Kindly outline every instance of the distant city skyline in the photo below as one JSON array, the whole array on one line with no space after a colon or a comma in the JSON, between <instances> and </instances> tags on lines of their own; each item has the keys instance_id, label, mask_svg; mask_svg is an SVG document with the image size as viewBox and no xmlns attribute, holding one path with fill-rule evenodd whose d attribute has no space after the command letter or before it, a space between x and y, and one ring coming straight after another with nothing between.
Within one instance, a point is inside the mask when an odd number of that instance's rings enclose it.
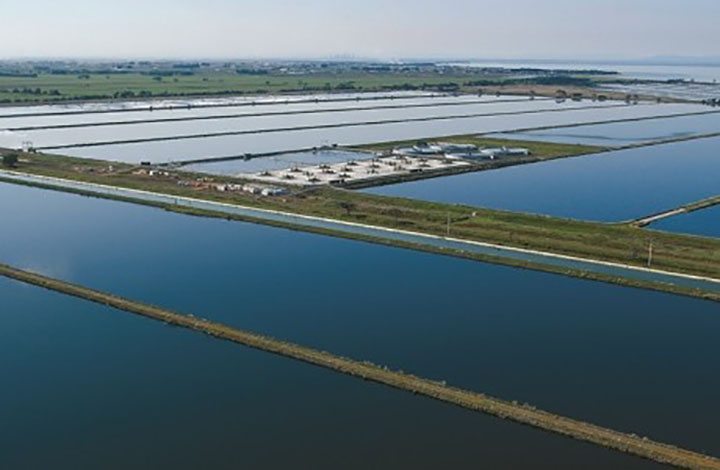
<instances>
[{"instance_id":1,"label":"distant city skyline","mask_svg":"<svg viewBox=\"0 0 720 470\"><path fill-rule=\"evenodd\" d=\"M318 0L290 3L277 0L207 0L201 3L187 0L141 2L137 0L92 2L88 0L28 0L2 5L3 25L0 29L0 59L39 58L114 58L303 59L349 57L366 59L437 58L579 59L596 60L635 59L662 56L704 57L720 62L720 33L716 24L720 14L720 3L715 0L688 0L682 3L672 0L637 0L630 2L615 0L550 0L543 2L528 0L499 0L435 2L426 0L366 1L354 3Z\"/></svg>"}]
</instances>

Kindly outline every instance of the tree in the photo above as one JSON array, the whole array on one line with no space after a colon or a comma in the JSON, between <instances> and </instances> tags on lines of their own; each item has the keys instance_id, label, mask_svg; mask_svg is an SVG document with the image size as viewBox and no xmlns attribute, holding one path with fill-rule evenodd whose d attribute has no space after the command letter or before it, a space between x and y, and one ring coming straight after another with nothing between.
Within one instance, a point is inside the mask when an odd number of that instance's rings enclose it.
<instances>
[{"instance_id":1,"label":"tree","mask_svg":"<svg viewBox=\"0 0 720 470\"><path fill-rule=\"evenodd\" d=\"M18 161L18 157L16 153L12 152L10 153L4 154L2 158L3 164L3 165L9 167L15 167Z\"/></svg>"},{"instance_id":2,"label":"tree","mask_svg":"<svg viewBox=\"0 0 720 470\"><path fill-rule=\"evenodd\" d=\"M351 215L352 210L354 210L356 206L355 205L355 204L351 202L344 201L339 204L346 212L346 215Z\"/></svg>"}]
</instances>

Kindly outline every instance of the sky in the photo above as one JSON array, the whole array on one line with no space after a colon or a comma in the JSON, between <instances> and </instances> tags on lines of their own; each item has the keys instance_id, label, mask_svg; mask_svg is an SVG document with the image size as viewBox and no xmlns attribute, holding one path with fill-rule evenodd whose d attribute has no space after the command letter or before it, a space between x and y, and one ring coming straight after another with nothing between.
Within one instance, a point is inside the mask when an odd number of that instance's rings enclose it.
<instances>
[{"instance_id":1,"label":"sky","mask_svg":"<svg viewBox=\"0 0 720 470\"><path fill-rule=\"evenodd\" d=\"M201 0L0 0L0 59L27 58L204 58L212 59L303 58L349 57L387 59L416 58L570 58L599 60L671 56L720 57L720 0L369 0Z\"/></svg>"}]
</instances>

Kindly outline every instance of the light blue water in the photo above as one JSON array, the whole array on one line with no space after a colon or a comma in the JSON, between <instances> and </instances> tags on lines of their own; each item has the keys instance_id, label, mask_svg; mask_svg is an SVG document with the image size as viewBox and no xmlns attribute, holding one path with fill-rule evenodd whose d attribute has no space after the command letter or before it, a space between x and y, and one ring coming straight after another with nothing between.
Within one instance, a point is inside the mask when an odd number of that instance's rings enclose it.
<instances>
[{"instance_id":1,"label":"light blue water","mask_svg":"<svg viewBox=\"0 0 720 470\"><path fill-rule=\"evenodd\" d=\"M634 118L692 112L708 109L704 106L679 104L656 105L652 103L631 106L609 107L601 109L568 109L561 112L488 116L480 117L348 127L203 138L197 138L175 141L167 141L71 148L61 150L56 152L75 156L135 162L150 160L156 162L177 161L207 157L290 150L331 144L352 145L401 140L439 137L443 136L476 133L503 132L526 128L618 119ZM16 133L16 141L20 141L20 133ZM329 117L330 122L335 122L335 118Z\"/></svg>"},{"instance_id":2,"label":"light blue water","mask_svg":"<svg viewBox=\"0 0 720 470\"><path fill-rule=\"evenodd\" d=\"M323 164L332 164L364 159L373 158L375 154L369 153L358 153L343 151L319 150L312 152L299 152L267 157L263 157L247 160L236 160L202 163L187 165L179 168L183 171L198 172L219 175L237 175L241 173L249 173L280 170L289 168Z\"/></svg>"},{"instance_id":3,"label":"light blue water","mask_svg":"<svg viewBox=\"0 0 720 470\"><path fill-rule=\"evenodd\" d=\"M80 191L84 193L96 194L99 198L107 195L113 198L120 197L152 203L166 204L216 213L249 218L274 224L289 224L295 227L304 227L310 230L320 229L373 238L390 242L395 241L433 248L457 250L488 256L534 263L607 275L658 282L665 282L681 286L720 292L720 283L709 280L693 279L669 273L647 272L629 267L607 265L589 260L574 260L541 253L529 253L499 246L475 244L471 242L434 237L411 232L399 232L391 230L336 221L251 208L189 198L179 198L158 193L150 193L114 187L106 187L85 183L0 171L0 176L11 181L26 182L33 184L50 185L58 190Z\"/></svg>"},{"instance_id":4,"label":"light blue water","mask_svg":"<svg viewBox=\"0 0 720 470\"><path fill-rule=\"evenodd\" d=\"M330 101L345 100L340 103L347 103L359 99L368 99L371 103L378 99L397 98L410 100L430 96L448 96L440 93L407 91L393 92L332 93L296 95L265 95L197 98L171 99L165 98L145 100L128 100L89 102L24 106L0 106L0 117L18 116L18 114L69 113L117 112L139 110L148 110L152 106L157 112L163 108L179 109L189 105L193 107L238 105L242 106L255 104L265 106L270 106L289 103L291 104L304 101L315 101L326 104Z\"/></svg>"},{"instance_id":5,"label":"light blue water","mask_svg":"<svg viewBox=\"0 0 720 470\"><path fill-rule=\"evenodd\" d=\"M661 220L651 224L651 228L660 230L720 238L720 206L715 206L709 208L685 214L682 214Z\"/></svg>"},{"instance_id":6,"label":"light blue water","mask_svg":"<svg viewBox=\"0 0 720 470\"><path fill-rule=\"evenodd\" d=\"M31 111L35 111L39 108L44 113L64 113L66 108L60 106L49 107L0 108L0 128L16 128L20 127L99 123L125 122L129 123L147 120L198 117L209 117L223 115L249 115L309 111L353 109L357 108L420 105L439 105L449 103L458 103L457 109L461 110L467 104L483 103L488 104L518 101L529 101L527 97L461 95L457 96L413 97L378 99L366 99L369 97L348 101L327 101L335 98L329 95L318 98L318 102L296 102L310 97L300 96L291 100L270 102L260 100L257 105L251 105L249 100L232 100L228 102L210 103L194 103L190 109L179 104L168 103L169 106L182 106L163 110L163 103L155 104L152 111L148 107L154 103L144 103L142 108L129 112L128 109L112 112L77 114L35 115Z\"/></svg>"},{"instance_id":7,"label":"light blue water","mask_svg":"<svg viewBox=\"0 0 720 470\"><path fill-rule=\"evenodd\" d=\"M635 93L652 96L659 96L698 101L709 98L716 98L720 91L720 65L670 65L650 64L640 65L618 64L602 62L584 62L520 61L504 61L500 62L484 61L483 62L458 64L473 67L532 68L536 68L548 70L600 70L617 72L618 75L607 77L613 79L634 79L644 81L651 80L655 83L644 83L625 85L606 85L605 88L625 93ZM685 80L681 83L665 82L668 80Z\"/></svg>"},{"instance_id":8,"label":"light blue water","mask_svg":"<svg viewBox=\"0 0 720 470\"><path fill-rule=\"evenodd\" d=\"M632 144L686 137L694 135L705 134L720 132L720 112L717 113L652 120L573 127L490 135L500 138L603 146L617 147Z\"/></svg>"},{"instance_id":9,"label":"light blue water","mask_svg":"<svg viewBox=\"0 0 720 470\"><path fill-rule=\"evenodd\" d=\"M618 151L613 152L451 176L367 189L369 193L508 210L599 221L616 222L638 218L712 196L720 194L720 137Z\"/></svg>"},{"instance_id":10,"label":"light blue water","mask_svg":"<svg viewBox=\"0 0 720 470\"><path fill-rule=\"evenodd\" d=\"M141 300L360 359L365 359L501 397L529 402L547 409L720 455L713 430L719 416L711 405L720 391L720 376L706 372L717 367L718 343L713 339L720 322L715 303L416 252L236 222L189 217L140 206L2 184L0 200L14 202L5 206L0 261ZM206 383L235 390L225 382L228 374L220 370L216 379L195 379L192 397L222 409L247 402L214 395L214 388L203 394ZM465 427L463 431L497 449L517 448L498 427L499 437ZM556 450L546 446L540 468L573 468L571 464L555 462ZM277 394L266 400L249 400L259 412L276 414ZM353 420L329 411L340 436ZM447 445L441 442L423 450L443 459ZM510 469L528 462L521 452L512 452ZM338 394L321 399L352 403L352 399ZM134 342L127 346L143 358L145 349ZM608 463L589 458L587 466L607 467ZM28 402L49 401L45 391ZM313 386L315 379L303 376L303 386ZM119 411L133 408L118 398ZM418 425L414 418L398 418L400 422ZM274 387L276 379L264 379L265 387ZM415 446L430 442L409 438ZM216 361L199 359L204 368ZM243 422L258 424L254 414ZM187 421L174 425L187 431ZM172 354L163 356L163 363L172 361ZM279 436L281 446L290 435ZM429 467L440 460L426 459ZM69 328L87 337L83 329ZM287 389L282 383L272 390ZM672 407L681 400L683 409ZM446 429L446 424L427 429Z\"/></svg>"},{"instance_id":11,"label":"light blue water","mask_svg":"<svg viewBox=\"0 0 720 470\"><path fill-rule=\"evenodd\" d=\"M623 109L627 107L618 102L594 103L569 101L564 103L542 100L526 100L524 101L479 103L460 107L451 105L420 108L377 109L353 110L321 113L248 116L190 121L162 122L148 122L89 127L32 130L15 132L25 139L32 141L35 147L121 141L126 140L204 134L231 131L253 131L265 129L356 123L390 120L416 119L462 115L492 115L500 113L517 113L533 111L571 110L593 106L607 107L611 109Z\"/></svg>"},{"instance_id":12,"label":"light blue water","mask_svg":"<svg viewBox=\"0 0 720 470\"><path fill-rule=\"evenodd\" d=\"M621 78L630 78L646 80L667 80L680 79L707 82L720 81L720 65L675 65L645 64L641 65L621 64L609 62L565 62L559 61L555 62L549 61L482 61L463 65L474 67L530 68L552 70L595 70L612 71L621 74Z\"/></svg>"}]
</instances>

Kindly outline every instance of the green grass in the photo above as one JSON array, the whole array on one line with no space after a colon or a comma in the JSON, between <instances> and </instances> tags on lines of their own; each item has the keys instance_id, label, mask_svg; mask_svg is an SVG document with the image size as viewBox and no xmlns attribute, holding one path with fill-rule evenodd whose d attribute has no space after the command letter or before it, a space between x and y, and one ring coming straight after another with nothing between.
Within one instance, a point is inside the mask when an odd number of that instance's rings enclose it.
<instances>
[{"instance_id":1,"label":"green grass","mask_svg":"<svg viewBox=\"0 0 720 470\"><path fill-rule=\"evenodd\" d=\"M374 91L406 87L421 88L432 88L444 84L454 84L460 87L473 80L473 75L441 75L429 73L401 74L364 74L360 73L291 75L278 74L258 75L246 75L223 72L189 75L165 76L161 78L139 73L117 74L90 74L85 78L75 75L40 74L36 77L14 77L0 76L0 102L26 102L95 99L106 99L131 96L169 96L274 93L345 90ZM29 88L32 92L22 92Z\"/></svg>"},{"instance_id":2,"label":"green grass","mask_svg":"<svg viewBox=\"0 0 720 470\"><path fill-rule=\"evenodd\" d=\"M529 261L456 250L428 245L424 245L361 234L308 226L301 226L289 223L232 214L145 200L110 194L102 195L79 189L64 188L60 191L144 205L191 216L217 218L261 224L286 229L342 238L369 243L384 245L447 256L532 270L608 283L628 287L652 290L712 301L720 302L720 294L697 288L692 288L650 280L627 278L560 266L556 266ZM7 182L46 189L57 190L54 186L37 183L7 180ZM1 176L0 181L6 181Z\"/></svg>"},{"instance_id":3,"label":"green grass","mask_svg":"<svg viewBox=\"0 0 720 470\"><path fill-rule=\"evenodd\" d=\"M24 155L17 170L32 173L190 197L304 214L438 235L445 235L448 215L451 220L451 235L460 238L639 266L646 266L648 245L653 242L653 268L720 278L720 239L706 238L648 230L624 224L607 224L486 209L460 205L444 204L374 195L326 187L304 190L294 189L290 195L281 197L258 197L239 192L233 193L193 189L177 185L177 179L132 175L131 166L113 163L113 172L106 172L109 162L33 154ZM192 174L175 173L176 177L192 179ZM217 177L216 181L238 181L229 177Z\"/></svg>"},{"instance_id":4,"label":"green grass","mask_svg":"<svg viewBox=\"0 0 720 470\"><path fill-rule=\"evenodd\" d=\"M358 146L357 148L366 150L377 151L388 150L398 147L405 147L415 145L419 140L435 142L439 141L464 144L474 144L481 148L503 147L501 146L527 148L531 152L533 156L543 159L548 159L581 155L606 151L610 149L604 147L574 144L570 144L503 139L489 138L473 135L457 135L430 139L421 139L402 141L394 141Z\"/></svg>"},{"instance_id":5,"label":"green grass","mask_svg":"<svg viewBox=\"0 0 720 470\"><path fill-rule=\"evenodd\" d=\"M0 76L0 103L25 103L80 100L97 100L140 97L207 96L231 94L268 94L343 91L376 91L400 89L414 90L453 91L475 94L479 88L491 93L504 92L515 94L529 94L531 90L539 95L554 96L556 89L585 93L589 98L593 93L589 88L573 86L536 85L530 82L504 87L509 83L508 76L469 72L439 73L431 71L383 72L371 72L352 71L319 73L289 74L274 72L266 74L246 74L230 72L226 70L202 70L189 75L180 74L167 76L152 75L148 73L94 73L60 74L40 73L36 76Z\"/></svg>"}]
</instances>

